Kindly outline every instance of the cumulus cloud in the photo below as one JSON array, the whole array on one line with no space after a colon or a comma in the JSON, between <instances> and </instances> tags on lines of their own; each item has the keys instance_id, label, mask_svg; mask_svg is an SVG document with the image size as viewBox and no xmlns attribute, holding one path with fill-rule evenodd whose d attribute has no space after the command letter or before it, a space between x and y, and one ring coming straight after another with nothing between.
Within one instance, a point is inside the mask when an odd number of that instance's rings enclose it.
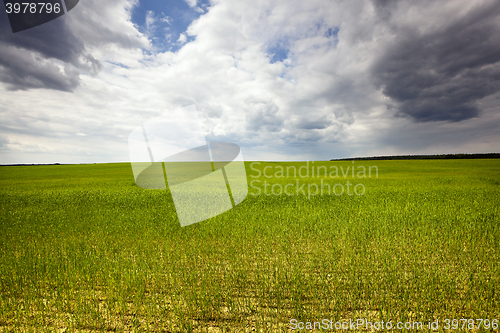
<instances>
[{"instance_id":1,"label":"cumulus cloud","mask_svg":"<svg viewBox=\"0 0 500 333\"><path fill-rule=\"evenodd\" d=\"M188 68L192 72L197 71L196 82L199 88L195 97L200 101L207 99L223 101L228 106L219 118L218 133L232 133L235 139L262 145L282 145L283 149L289 149L288 144L298 144L302 140L310 144L337 141L344 131L353 121L353 114L366 113L377 106L375 96L377 92L366 75L370 62L365 59L377 46L359 31L373 34L373 30L352 23L365 21L368 27L375 19L363 20L369 16L370 4L365 2L338 2L336 7L325 5L321 2L261 3L257 6L245 3L222 2L213 7L208 13L192 24L188 32L197 38L189 48L183 49L183 66L194 65L189 59L197 59L206 54L212 56L205 59L202 67ZM281 61L272 61L270 52L275 44L286 50L286 58ZM235 113L244 113L244 118L236 119ZM209 89L211 95L201 94ZM347 19L351 25L344 24Z\"/></svg>"}]
</instances>

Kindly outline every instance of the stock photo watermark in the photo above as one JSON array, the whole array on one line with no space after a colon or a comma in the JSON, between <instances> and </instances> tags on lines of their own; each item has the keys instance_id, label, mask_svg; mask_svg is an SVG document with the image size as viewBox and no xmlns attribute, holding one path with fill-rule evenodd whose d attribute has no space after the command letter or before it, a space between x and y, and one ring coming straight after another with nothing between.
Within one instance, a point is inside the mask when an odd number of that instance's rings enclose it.
<instances>
[{"instance_id":1,"label":"stock photo watermark","mask_svg":"<svg viewBox=\"0 0 500 333\"><path fill-rule=\"evenodd\" d=\"M38 1L16 0L4 0L5 10L7 14L13 33L16 33L39 26L62 16L66 14L74 8L79 2L79 0L46 0Z\"/></svg>"},{"instance_id":2,"label":"stock photo watermark","mask_svg":"<svg viewBox=\"0 0 500 333\"><path fill-rule=\"evenodd\" d=\"M262 167L260 162L250 163L249 184L247 178L247 172L240 147L236 144L228 142L216 142L207 140L195 104L172 110L138 125L129 135L128 142L131 165L136 185L145 189L168 189L172 198L180 225L185 226L199 222L221 214L233 208L243 201L247 196L269 195L305 196L309 199L317 195L354 196L363 196L366 192L364 180L378 177L379 170L377 166L368 166L345 163L333 163L325 165L321 162L309 161L292 165L267 165Z\"/></svg>"},{"instance_id":3,"label":"stock photo watermark","mask_svg":"<svg viewBox=\"0 0 500 333\"><path fill-rule=\"evenodd\" d=\"M131 165L136 185L145 189L169 189L179 221L182 227L209 219L233 208L246 198L248 191L246 172L243 158L239 145L228 142L215 142L207 140L195 105L185 107L169 111L145 122L136 127L129 135L128 142Z\"/></svg>"},{"instance_id":4,"label":"stock photo watermark","mask_svg":"<svg viewBox=\"0 0 500 333\"><path fill-rule=\"evenodd\" d=\"M262 194L267 195L279 196L284 195L290 196L299 195L307 196L309 200L313 196L322 195L336 195L361 196L365 194L366 190L365 186L362 182L363 179L374 178L378 178L378 166L371 166L355 165L354 161L349 166L341 165L314 165L314 161L308 161L298 167L294 165L288 166L265 166L262 170L258 168L262 162L252 162L250 165L251 172L250 177L254 179L250 181L250 185L251 191L248 193L253 196L258 196ZM288 180L282 183L281 179Z\"/></svg>"},{"instance_id":5,"label":"stock photo watermark","mask_svg":"<svg viewBox=\"0 0 500 333\"><path fill-rule=\"evenodd\" d=\"M369 320L365 318L360 318L352 320L334 321L330 319L324 319L317 321L300 321L296 319L291 319L289 324L291 330L368 330L373 331L388 330L408 330L415 331L420 330L433 331L441 329L448 330L475 330L484 329L488 330L492 329L495 330L499 328L499 323L498 319L474 319L470 318L452 319L437 319L425 321L408 321L404 322L400 321L395 322L382 320L378 321Z\"/></svg>"}]
</instances>

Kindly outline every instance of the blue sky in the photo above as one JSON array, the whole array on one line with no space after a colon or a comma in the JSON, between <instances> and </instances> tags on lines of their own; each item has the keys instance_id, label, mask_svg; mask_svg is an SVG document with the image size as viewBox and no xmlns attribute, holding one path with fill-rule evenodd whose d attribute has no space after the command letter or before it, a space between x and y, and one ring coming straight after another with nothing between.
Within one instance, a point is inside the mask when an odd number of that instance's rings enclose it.
<instances>
[{"instance_id":1,"label":"blue sky","mask_svg":"<svg viewBox=\"0 0 500 333\"><path fill-rule=\"evenodd\" d=\"M207 11L209 10L210 4L207 0L197 1L196 6L190 7L186 1L180 0L154 0L146 1L142 0L132 10L131 21L137 26L139 31L149 35L157 52L169 51L174 52L178 51L184 43L177 41L183 32L186 36L186 42L193 41L195 37L186 35L186 31L189 25Z\"/></svg>"}]
</instances>

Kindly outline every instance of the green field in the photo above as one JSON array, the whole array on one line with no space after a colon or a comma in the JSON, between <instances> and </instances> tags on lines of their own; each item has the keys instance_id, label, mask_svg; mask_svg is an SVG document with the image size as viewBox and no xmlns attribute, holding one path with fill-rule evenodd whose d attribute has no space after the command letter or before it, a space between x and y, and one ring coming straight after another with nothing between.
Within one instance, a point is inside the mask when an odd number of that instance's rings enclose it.
<instances>
[{"instance_id":1,"label":"green field","mask_svg":"<svg viewBox=\"0 0 500 333\"><path fill-rule=\"evenodd\" d=\"M444 319L479 318L492 320L500 317L500 159L491 160L444 160L315 162L314 166L339 167L366 167L365 179L349 172L336 178L324 175L305 178L286 174L286 167L303 167L306 162L246 164L250 188L248 197L235 208L208 220L181 229L169 190L147 190L135 186L130 164L109 164L0 167L0 331L81 331L214 332L289 331L291 318L301 322L356 320L360 318L388 322L439 321L439 331L443 331ZM320 184L321 180L329 184L362 184L365 194L320 194L308 196L289 186L289 195L265 195L264 180L277 193L288 184ZM368 166L377 166L377 177L374 172L368 177ZM270 178L257 174L266 167ZM280 165L285 171L282 178L279 173Z\"/></svg>"}]
</instances>

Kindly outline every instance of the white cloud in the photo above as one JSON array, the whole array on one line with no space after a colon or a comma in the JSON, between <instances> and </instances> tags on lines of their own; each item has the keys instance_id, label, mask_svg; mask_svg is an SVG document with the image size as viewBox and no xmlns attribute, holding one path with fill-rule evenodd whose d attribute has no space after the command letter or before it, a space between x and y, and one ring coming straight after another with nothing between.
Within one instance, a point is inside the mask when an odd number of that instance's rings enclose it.
<instances>
[{"instance_id":1,"label":"white cloud","mask_svg":"<svg viewBox=\"0 0 500 333\"><path fill-rule=\"evenodd\" d=\"M196 7L197 3L197 0L185 0L185 1L188 5L188 6L192 8Z\"/></svg>"},{"instance_id":2,"label":"white cloud","mask_svg":"<svg viewBox=\"0 0 500 333\"><path fill-rule=\"evenodd\" d=\"M96 0L88 0L81 3L72 10L70 15L64 15L71 29L85 44L85 46L93 56L102 62L109 61L122 64L126 66L133 66L137 65L138 60L142 58L143 49L150 49L151 45L147 35L140 33L131 21L131 12L139 0L113 0L104 2Z\"/></svg>"},{"instance_id":3,"label":"white cloud","mask_svg":"<svg viewBox=\"0 0 500 333\"><path fill-rule=\"evenodd\" d=\"M145 22L146 26L146 28L148 31L154 28L155 19L153 11L147 11L146 16Z\"/></svg>"},{"instance_id":4,"label":"white cloud","mask_svg":"<svg viewBox=\"0 0 500 333\"><path fill-rule=\"evenodd\" d=\"M6 120L0 128L10 153L0 153L0 162L23 162L35 157L27 152L44 152L45 159L56 158L61 162L128 160L127 136L135 126L170 109L195 103L204 116L205 130L210 132L211 137L241 144L246 159L326 159L336 157L373 154L466 152L489 150L500 138L497 129L486 125L500 123L495 109L499 100L485 99L485 116L457 124L438 122L430 124L416 124L405 118L397 118L386 107L388 100L372 82L371 71L375 62L396 37L391 25L424 30L438 29L439 21L451 13L459 15L463 1L452 1L446 6L432 5L427 22L414 4L403 2L391 14L394 19L384 21L378 9L368 1L264 1L248 2L232 0L218 0L178 38L183 47L176 53L166 52L148 56L140 49L150 47L146 36L140 34L130 21L130 11L134 3L116 0L102 9L101 16L108 25L100 36L93 28L86 28L89 21L82 13L73 18L72 26L84 38L92 54L106 65L97 77L82 76L82 85L72 94L46 90L7 92L1 88L0 96L9 96L0 100L0 117ZM288 60L270 64L269 50L279 43L288 48ZM469 133L468 139L456 140L462 133ZM190 6L194 8L197 1L189 1ZM328 35L337 28L338 35ZM186 44L188 35L195 38ZM437 146L432 137L441 140ZM138 45L127 48L122 45Z\"/></svg>"},{"instance_id":5,"label":"white cloud","mask_svg":"<svg viewBox=\"0 0 500 333\"><path fill-rule=\"evenodd\" d=\"M178 43L182 44L186 43L187 39L187 38L186 34L182 33L181 33L178 39Z\"/></svg>"}]
</instances>

